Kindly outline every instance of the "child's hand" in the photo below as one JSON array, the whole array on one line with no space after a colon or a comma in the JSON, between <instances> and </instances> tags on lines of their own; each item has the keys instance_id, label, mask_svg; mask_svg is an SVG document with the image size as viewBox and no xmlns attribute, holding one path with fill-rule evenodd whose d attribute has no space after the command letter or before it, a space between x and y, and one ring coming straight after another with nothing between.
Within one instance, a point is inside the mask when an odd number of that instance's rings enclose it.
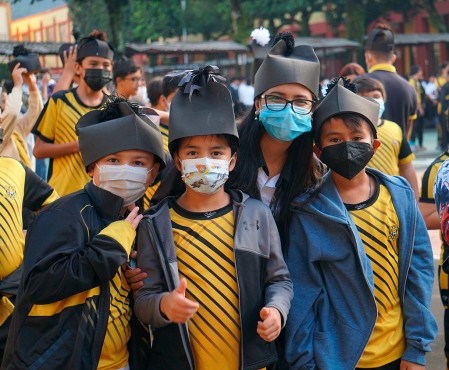
<instances>
[{"instance_id":1,"label":"child's hand","mask_svg":"<svg viewBox=\"0 0 449 370\"><path fill-rule=\"evenodd\" d=\"M271 342L275 340L279 336L281 329L281 316L279 312L276 308L270 307L263 307L260 312L260 316L263 321L258 321L257 332L261 338L267 342Z\"/></svg>"},{"instance_id":2,"label":"child's hand","mask_svg":"<svg viewBox=\"0 0 449 370\"><path fill-rule=\"evenodd\" d=\"M139 207L135 207L129 214L126 218L125 221L129 222L132 226L135 230L136 229L143 216L144 215L138 215L138 213Z\"/></svg>"},{"instance_id":3,"label":"child's hand","mask_svg":"<svg viewBox=\"0 0 449 370\"><path fill-rule=\"evenodd\" d=\"M400 364L400 370L425 370L425 366L424 366L407 361L403 360L402 360Z\"/></svg>"},{"instance_id":4,"label":"child's hand","mask_svg":"<svg viewBox=\"0 0 449 370\"><path fill-rule=\"evenodd\" d=\"M27 69L22 67L20 67L20 63L17 63L14 68L11 74L14 83L14 87L21 87L23 83L23 77L22 75L23 73L27 73Z\"/></svg>"},{"instance_id":5,"label":"child's hand","mask_svg":"<svg viewBox=\"0 0 449 370\"><path fill-rule=\"evenodd\" d=\"M197 311L199 307L198 303L190 300L185 297L185 293L187 285L187 280L183 277L180 282L179 286L170 293L163 296L160 302L160 309L161 313L167 317L171 321L175 323L184 323L191 318Z\"/></svg>"},{"instance_id":6,"label":"child's hand","mask_svg":"<svg viewBox=\"0 0 449 370\"><path fill-rule=\"evenodd\" d=\"M127 265L125 269L125 277L132 290L136 291L142 287L143 285L143 280L149 276L146 272L142 272L140 268L133 268L128 265ZM135 260L137 257L137 251L133 251L130 256L131 259Z\"/></svg>"}]
</instances>

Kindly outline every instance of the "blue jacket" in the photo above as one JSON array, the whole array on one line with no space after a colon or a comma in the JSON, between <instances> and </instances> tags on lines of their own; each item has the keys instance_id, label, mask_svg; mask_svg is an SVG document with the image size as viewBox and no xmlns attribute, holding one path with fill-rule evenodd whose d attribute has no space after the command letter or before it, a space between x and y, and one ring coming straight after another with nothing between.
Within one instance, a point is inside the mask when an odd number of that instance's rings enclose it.
<instances>
[{"instance_id":1,"label":"blue jacket","mask_svg":"<svg viewBox=\"0 0 449 370\"><path fill-rule=\"evenodd\" d=\"M363 244L355 226L339 195L329 172L324 178L319 191L304 194L295 199L290 230L290 243L285 257L294 286L294 296L286 327L286 359L294 369L347 370L355 368L372 333L377 317L377 310L374 295L373 273L370 260L365 253ZM402 359L424 365L426 352L430 351L430 343L434 340L437 330L436 322L430 311L430 305L434 273L432 250L428 234L411 189L404 178L387 176L373 169L366 169L389 189L399 220L399 293L402 308L406 346Z\"/></svg>"}]
</instances>

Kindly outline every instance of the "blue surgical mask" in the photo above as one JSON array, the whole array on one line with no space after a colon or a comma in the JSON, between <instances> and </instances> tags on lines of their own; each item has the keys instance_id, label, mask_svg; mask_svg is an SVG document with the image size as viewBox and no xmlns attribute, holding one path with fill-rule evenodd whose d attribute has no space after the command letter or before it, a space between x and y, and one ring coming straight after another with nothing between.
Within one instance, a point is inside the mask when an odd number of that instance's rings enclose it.
<instances>
[{"instance_id":1,"label":"blue surgical mask","mask_svg":"<svg viewBox=\"0 0 449 370\"><path fill-rule=\"evenodd\" d=\"M291 141L298 137L305 132L310 132L312 128L311 119L311 113L307 113L306 109L296 108L297 110L301 110L306 114L295 113L288 104L287 107L280 111L273 111L264 106L260 111L259 119L268 133L274 138L283 141Z\"/></svg>"},{"instance_id":2,"label":"blue surgical mask","mask_svg":"<svg viewBox=\"0 0 449 370\"><path fill-rule=\"evenodd\" d=\"M380 98L375 98L377 99L374 99L379 105L380 106L379 111L379 119L381 118L385 110L385 104L384 100Z\"/></svg>"}]
</instances>

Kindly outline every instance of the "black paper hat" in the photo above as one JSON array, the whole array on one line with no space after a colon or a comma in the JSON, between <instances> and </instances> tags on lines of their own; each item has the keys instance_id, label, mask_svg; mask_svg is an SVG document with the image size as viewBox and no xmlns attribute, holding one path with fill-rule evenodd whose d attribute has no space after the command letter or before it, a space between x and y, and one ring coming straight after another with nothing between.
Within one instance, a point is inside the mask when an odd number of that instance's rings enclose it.
<instances>
[{"instance_id":1,"label":"black paper hat","mask_svg":"<svg viewBox=\"0 0 449 370\"><path fill-rule=\"evenodd\" d=\"M372 29L368 35L365 44L365 50L369 50L382 52L386 53L394 51L394 35L392 31L387 29L381 28L375 27L377 28Z\"/></svg>"},{"instance_id":2,"label":"black paper hat","mask_svg":"<svg viewBox=\"0 0 449 370\"><path fill-rule=\"evenodd\" d=\"M126 101L118 103L118 110L121 117L110 120L102 120L103 110L94 110L87 113L81 117L76 125L76 132L79 138L79 146L84 165L87 166L108 155L122 151L129 150L141 150L152 153L157 157L156 159L161 165L160 169L165 168L165 158L161 133L157 127L144 115L137 115Z\"/></svg>"},{"instance_id":3,"label":"black paper hat","mask_svg":"<svg viewBox=\"0 0 449 370\"><path fill-rule=\"evenodd\" d=\"M78 44L77 61L80 61L86 57L91 56L96 56L104 58L112 61L114 56L114 49L111 44L106 41L101 40L96 38L87 37L80 40Z\"/></svg>"},{"instance_id":4,"label":"black paper hat","mask_svg":"<svg viewBox=\"0 0 449 370\"><path fill-rule=\"evenodd\" d=\"M173 98L170 108L169 123L169 148L171 153L173 148L172 144L175 140L187 137L194 136L221 134L227 134L233 136L238 140L238 134L235 119L231 95L228 89L223 83L225 80L219 73L218 67L214 66L209 66L196 70L181 72L185 75L179 83L180 88Z\"/></svg>"},{"instance_id":5,"label":"black paper hat","mask_svg":"<svg viewBox=\"0 0 449 370\"><path fill-rule=\"evenodd\" d=\"M282 38L272 47L256 74L254 87L256 97L260 95L271 87L289 83L299 83L307 88L318 98L319 79L320 73L320 63L312 47L307 45L300 45L292 49L290 55L285 55L289 53L289 48Z\"/></svg>"},{"instance_id":6,"label":"black paper hat","mask_svg":"<svg viewBox=\"0 0 449 370\"><path fill-rule=\"evenodd\" d=\"M20 67L27 69L27 73L36 73L42 70L40 63L38 54L29 52L29 50L25 48L23 44L19 44L14 47L13 51L14 59L8 63L9 70L10 70L11 74L17 63L20 63Z\"/></svg>"},{"instance_id":7,"label":"black paper hat","mask_svg":"<svg viewBox=\"0 0 449 370\"><path fill-rule=\"evenodd\" d=\"M70 47L76 47L76 44L70 43L64 43L59 47L58 52L58 54L63 65L64 65L64 52L66 52L68 54Z\"/></svg>"},{"instance_id":8,"label":"black paper hat","mask_svg":"<svg viewBox=\"0 0 449 370\"><path fill-rule=\"evenodd\" d=\"M356 114L362 117L371 127L375 138L377 138L377 124L379 116L379 105L374 99L366 98L358 95L344 87L344 83L343 79L339 79L337 83L327 94L320 103L313 114L312 127L315 142L319 142L319 137L321 128L324 122L335 116L346 113Z\"/></svg>"}]
</instances>

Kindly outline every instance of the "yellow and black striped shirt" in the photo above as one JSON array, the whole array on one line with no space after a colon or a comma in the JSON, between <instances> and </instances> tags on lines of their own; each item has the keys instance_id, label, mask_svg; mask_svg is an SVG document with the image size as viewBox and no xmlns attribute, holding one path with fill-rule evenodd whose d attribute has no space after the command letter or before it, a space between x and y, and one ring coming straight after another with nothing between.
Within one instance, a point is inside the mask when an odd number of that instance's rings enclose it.
<instances>
[{"instance_id":1,"label":"yellow and black striped shirt","mask_svg":"<svg viewBox=\"0 0 449 370\"><path fill-rule=\"evenodd\" d=\"M5 278L19 267L23 259L24 240L22 216L23 207L35 211L57 199L58 195L51 187L39 178L33 171L14 159L6 157L0 157L0 251L1 255L0 262L0 279Z\"/></svg>"},{"instance_id":2,"label":"yellow and black striped shirt","mask_svg":"<svg viewBox=\"0 0 449 370\"><path fill-rule=\"evenodd\" d=\"M166 125L162 123L160 123L159 128L162 135L164 150L167 152L169 152L168 147L168 143L169 129L168 125Z\"/></svg>"},{"instance_id":3,"label":"yellow and black striped shirt","mask_svg":"<svg viewBox=\"0 0 449 370\"><path fill-rule=\"evenodd\" d=\"M110 311L107 329L100 357L98 368L100 370L116 370L125 367L128 362L128 353L127 344L131 335L130 321L132 312L130 305L129 295L131 290L129 285L124 275L124 271L121 267L110 283Z\"/></svg>"},{"instance_id":4,"label":"yellow and black striped shirt","mask_svg":"<svg viewBox=\"0 0 449 370\"><path fill-rule=\"evenodd\" d=\"M37 136L47 143L62 144L78 141L78 138L75 132L75 126L81 116L92 110L100 108L104 101L99 106L93 107L86 106L79 98L76 93L76 89L72 89L65 91L61 91L55 94L49 99L39 117L32 131ZM48 177L49 184L62 196L81 189L90 179L85 170L80 153L79 152L51 159Z\"/></svg>"},{"instance_id":5,"label":"yellow and black striped shirt","mask_svg":"<svg viewBox=\"0 0 449 370\"><path fill-rule=\"evenodd\" d=\"M437 173L439 169L445 160L449 159L449 151L445 151L438 156L427 168L423 174L421 180L420 196L419 201L424 203L435 204L435 198L434 200L433 190ZM440 233L441 246L439 266L440 266L439 275L439 284L440 292L443 302L443 304L447 309L449 301L449 275L444 272L441 268L443 261L445 249L449 247L443 242L443 239L441 229L439 235Z\"/></svg>"},{"instance_id":6,"label":"yellow and black striped shirt","mask_svg":"<svg viewBox=\"0 0 449 370\"><path fill-rule=\"evenodd\" d=\"M398 241L400 224L389 191L384 185L377 185L375 194L364 204L346 206L356 226L365 248L365 252L371 262L374 278L374 294L378 311L378 315L373 332L357 366L359 368L372 368L379 367L401 358L405 349L405 339L403 327L403 319L398 288L399 280L399 264Z\"/></svg>"},{"instance_id":7,"label":"yellow and black striped shirt","mask_svg":"<svg viewBox=\"0 0 449 370\"><path fill-rule=\"evenodd\" d=\"M202 213L193 213L183 209L174 203L170 212L180 276L187 279L187 286L186 297L199 303L199 310L189 322L189 334L195 362L195 370L206 370L219 368L223 370L234 370L239 368L240 360L240 332L239 299L234 256L234 215L231 204L214 212Z\"/></svg>"},{"instance_id":8,"label":"yellow and black striped shirt","mask_svg":"<svg viewBox=\"0 0 449 370\"><path fill-rule=\"evenodd\" d=\"M377 135L381 142L380 146L370 161L368 166L376 169L388 175L399 175L399 165L410 163L415 157L404 137L402 130L399 125L391 121L383 120L383 123L377 127Z\"/></svg>"}]
</instances>

